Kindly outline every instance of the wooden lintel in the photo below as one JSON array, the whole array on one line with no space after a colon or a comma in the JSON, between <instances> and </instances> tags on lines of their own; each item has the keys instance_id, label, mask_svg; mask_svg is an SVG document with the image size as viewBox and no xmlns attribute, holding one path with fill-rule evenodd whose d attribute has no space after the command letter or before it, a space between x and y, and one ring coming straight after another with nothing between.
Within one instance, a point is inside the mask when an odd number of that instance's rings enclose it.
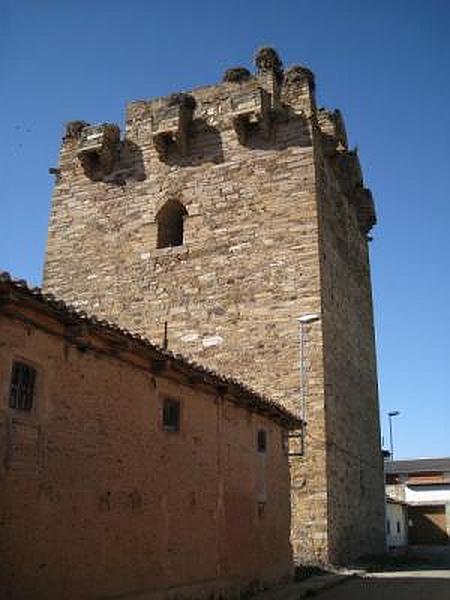
<instances>
[{"instance_id":1,"label":"wooden lintel","mask_svg":"<svg viewBox=\"0 0 450 600\"><path fill-rule=\"evenodd\" d=\"M227 392L229 387L228 384L222 383L220 383L215 385L215 388L217 392L220 396L224 396Z\"/></svg>"},{"instance_id":2,"label":"wooden lintel","mask_svg":"<svg viewBox=\"0 0 450 600\"><path fill-rule=\"evenodd\" d=\"M193 385L200 384L204 382L204 378L200 375L195 373L191 373L187 375L187 380L189 384Z\"/></svg>"},{"instance_id":3,"label":"wooden lintel","mask_svg":"<svg viewBox=\"0 0 450 600\"><path fill-rule=\"evenodd\" d=\"M88 325L85 323L74 323L66 325L66 336L65 336L68 340L72 341L79 338L86 337L88 334Z\"/></svg>"},{"instance_id":4,"label":"wooden lintel","mask_svg":"<svg viewBox=\"0 0 450 600\"><path fill-rule=\"evenodd\" d=\"M166 368L168 364L168 360L164 358L160 358L156 359L151 359L150 362L150 366L152 373L157 374L159 374L163 372Z\"/></svg>"}]
</instances>

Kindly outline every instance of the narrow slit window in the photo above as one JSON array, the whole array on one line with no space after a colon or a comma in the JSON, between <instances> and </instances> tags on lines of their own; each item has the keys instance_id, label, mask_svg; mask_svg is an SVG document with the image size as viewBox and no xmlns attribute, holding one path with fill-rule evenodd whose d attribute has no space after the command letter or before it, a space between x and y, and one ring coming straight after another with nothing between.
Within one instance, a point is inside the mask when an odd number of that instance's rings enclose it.
<instances>
[{"instance_id":1,"label":"narrow slit window","mask_svg":"<svg viewBox=\"0 0 450 600\"><path fill-rule=\"evenodd\" d=\"M257 446L258 452L263 453L265 453L267 449L267 434L265 430L258 430L257 435Z\"/></svg>"},{"instance_id":2,"label":"narrow slit window","mask_svg":"<svg viewBox=\"0 0 450 600\"><path fill-rule=\"evenodd\" d=\"M9 407L14 409L28 412L32 410L34 398L36 377L36 369L25 363L18 361L14 361L12 368L11 381L9 399Z\"/></svg>"},{"instance_id":3,"label":"narrow slit window","mask_svg":"<svg viewBox=\"0 0 450 600\"><path fill-rule=\"evenodd\" d=\"M187 212L184 206L176 200L169 200L159 211L156 217L157 227L157 248L163 248L181 246L184 242L184 225Z\"/></svg>"},{"instance_id":4,"label":"narrow slit window","mask_svg":"<svg viewBox=\"0 0 450 600\"><path fill-rule=\"evenodd\" d=\"M171 432L178 432L180 428L180 402L172 399L165 399L163 406L163 430Z\"/></svg>"}]
</instances>

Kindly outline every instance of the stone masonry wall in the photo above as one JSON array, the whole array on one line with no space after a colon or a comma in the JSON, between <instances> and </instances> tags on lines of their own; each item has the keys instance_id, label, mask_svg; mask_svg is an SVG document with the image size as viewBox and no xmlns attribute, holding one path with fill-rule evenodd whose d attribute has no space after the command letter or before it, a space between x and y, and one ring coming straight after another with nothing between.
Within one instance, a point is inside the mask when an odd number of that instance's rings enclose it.
<instances>
[{"instance_id":1,"label":"stone masonry wall","mask_svg":"<svg viewBox=\"0 0 450 600\"><path fill-rule=\"evenodd\" d=\"M320 205L326 200L319 174L321 147L332 147L343 134L340 121L315 108L313 75L301 66L283 72L277 55L262 52L257 56L257 77L241 69L228 71L225 83L195 90L188 95L136 102L128 105L125 138L108 153L106 143L96 160L79 160L87 124L71 124L62 147L49 232L44 282L46 289L85 310L103 315L162 344L166 325L168 347L245 382L300 412L299 315L326 312L326 320L307 325L305 362L308 393L308 436L304 458L292 458L293 546L298 560L327 562L330 558L358 553L357 547L340 529L359 517L351 499L339 498L347 490L335 481L355 473L335 471L328 464L328 437L339 420L339 434L352 433L360 426L352 406L342 404L333 412L332 400L326 401L326 376L334 381L339 368L345 368L347 338L336 338L328 316L330 283L322 253L328 253L330 262L335 259L334 240L326 240L333 213L328 218ZM184 245L158 249L156 215L166 202L176 200L186 208ZM343 262L334 272L344 293L351 275ZM353 218L364 220L363 202L352 204ZM373 385L374 357L369 356L367 381ZM371 321L371 315L350 315L350 319ZM365 236L357 229L358 246L366 245ZM341 502L346 516L336 516ZM371 312L370 301L360 306ZM369 403L374 400L372 391L366 394ZM368 352L373 352L372 340L367 342ZM350 298L348 306L355 307L355 297ZM370 296L370 281L363 282ZM378 442L372 448L374 457L378 451ZM110 127L108 141L116 135ZM355 382L350 374L345 386ZM343 172L352 170L344 161Z\"/></svg>"},{"instance_id":2,"label":"stone masonry wall","mask_svg":"<svg viewBox=\"0 0 450 600\"><path fill-rule=\"evenodd\" d=\"M328 479L331 484L328 491L328 529L336 532L330 541L329 551L332 562L344 563L359 555L382 553L385 547L384 528L384 489L382 457L381 453L373 315L367 236L363 233L354 208L360 194L366 194L359 176L352 180L352 174L339 168L343 155L357 163L357 154L349 153L344 145L333 149L328 146L329 140L320 135L317 147L320 218L322 293L322 315L324 346L330 350L324 353L327 465Z\"/></svg>"},{"instance_id":3,"label":"stone masonry wall","mask_svg":"<svg viewBox=\"0 0 450 600\"><path fill-rule=\"evenodd\" d=\"M148 600L227 598L238 598L240 593L290 577L292 557L289 541L289 469L282 441L282 427L272 420L241 407L207 388L169 369L156 375L146 360L92 337L84 337L83 344L70 342L70 327L29 311L22 312L14 310L19 318L0 313L0 511L2 530L0 545L2 598L13 600L52 600L90 598L142 598ZM24 361L38 369L33 410L28 412L8 408L12 359ZM181 424L179 433L163 431L162 422L162 402L167 396L181 401ZM257 452L257 431L262 428L267 432L267 453Z\"/></svg>"}]
</instances>

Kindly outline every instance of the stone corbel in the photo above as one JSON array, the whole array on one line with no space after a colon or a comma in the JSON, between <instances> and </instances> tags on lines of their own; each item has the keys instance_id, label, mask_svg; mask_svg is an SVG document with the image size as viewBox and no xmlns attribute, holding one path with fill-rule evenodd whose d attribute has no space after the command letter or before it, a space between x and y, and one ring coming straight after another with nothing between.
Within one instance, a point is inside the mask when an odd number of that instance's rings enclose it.
<instances>
[{"instance_id":1,"label":"stone corbel","mask_svg":"<svg viewBox=\"0 0 450 600\"><path fill-rule=\"evenodd\" d=\"M243 145L247 142L249 132L255 128L260 128L263 132L266 138L269 136L271 127L271 103L270 96L263 88L259 88L250 92L234 94L231 98L231 108L233 124L239 139Z\"/></svg>"},{"instance_id":2,"label":"stone corbel","mask_svg":"<svg viewBox=\"0 0 450 600\"><path fill-rule=\"evenodd\" d=\"M341 114L339 110L329 111L322 108L317 113L317 118L320 129L323 135L323 143L326 154L332 156L337 152L348 151L348 142L344 122Z\"/></svg>"},{"instance_id":3,"label":"stone corbel","mask_svg":"<svg viewBox=\"0 0 450 600\"><path fill-rule=\"evenodd\" d=\"M257 71L257 75L262 87L269 93L272 108L277 111L280 107L280 99L281 87L284 75L282 62L276 50L270 47L261 47L258 51L255 57L255 64Z\"/></svg>"},{"instance_id":4,"label":"stone corbel","mask_svg":"<svg viewBox=\"0 0 450 600\"><path fill-rule=\"evenodd\" d=\"M118 126L111 124L100 124L102 125L89 126L82 129L79 138L77 155L87 175L93 179L101 179L103 176L111 173L117 160L120 142L120 131Z\"/></svg>"},{"instance_id":5,"label":"stone corbel","mask_svg":"<svg viewBox=\"0 0 450 600\"><path fill-rule=\"evenodd\" d=\"M356 193L356 208L359 227L362 234L367 236L371 229L376 223L376 216L373 198L370 190L366 188L360 188Z\"/></svg>"},{"instance_id":6,"label":"stone corbel","mask_svg":"<svg viewBox=\"0 0 450 600\"><path fill-rule=\"evenodd\" d=\"M189 132L193 117L195 106L195 98L186 94L179 94L170 99L168 105L158 110L153 114L152 123L152 138L159 155L163 158L167 157L171 147L175 148L182 156L187 153L189 145Z\"/></svg>"},{"instance_id":7,"label":"stone corbel","mask_svg":"<svg viewBox=\"0 0 450 600\"><path fill-rule=\"evenodd\" d=\"M363 179L362 172L357 152L355 149L351 151L343 151L336 154L335 160L343 192L349 196L351 196L354 189L363 185Z\"/></svg>"}]
</instances>

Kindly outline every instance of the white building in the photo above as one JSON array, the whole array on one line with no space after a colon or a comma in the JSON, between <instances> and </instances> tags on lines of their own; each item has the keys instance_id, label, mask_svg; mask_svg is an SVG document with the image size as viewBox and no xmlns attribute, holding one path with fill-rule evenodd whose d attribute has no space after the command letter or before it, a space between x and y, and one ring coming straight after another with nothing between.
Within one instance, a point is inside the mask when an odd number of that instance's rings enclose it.
<instances>
[{"instance_id":1,"label":"white building","mask_svg":"<svg viewBox=\"0 0 450 600\"><path fill-rule=\"evenodd\" d=\"M385 465L386 479L386 491L389 498L408 504L408 536L410 544L447 544L450 540L450 457L445 458L421 459L390 461L386 461ZM392 511L397 509L387 508Z\"/></svg>"},{"instance_id":2,"label":"white building","mask_svg":"<svg viewBox=\"0 0 450 600\"><path fill-rule=\"evenodd\" d=\"M387 497L386 500L386 543L388 548L403 547L408 545L408 514L407 505L403 502Z\"/></svg>"}]
</instances>

